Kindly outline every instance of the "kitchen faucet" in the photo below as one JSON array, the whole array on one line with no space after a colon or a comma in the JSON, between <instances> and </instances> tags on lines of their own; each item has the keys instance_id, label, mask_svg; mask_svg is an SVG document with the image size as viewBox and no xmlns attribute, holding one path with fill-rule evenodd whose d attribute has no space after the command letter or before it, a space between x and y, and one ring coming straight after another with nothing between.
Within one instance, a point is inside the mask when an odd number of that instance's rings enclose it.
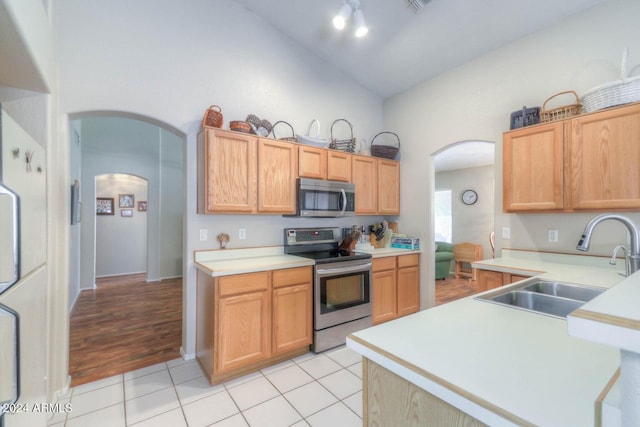
<instances>
[{"instance_id":1,"label":"kitchen faucet","mask_svg":"<svg viewBox=\"0 0 640 427\"><path fill-rule=\"evenodd\" d=\"M625 225L630 234L630 249L625 252L626 269L627 275L633 274L635 272L640 269L640 232L633 222L627 217L616 214L602 214L591 219L586 226L576 249L582 251L588 251L590 243L591 236L596 226L601 222L609 219L618 221Z\"/></svg>"}]
</instances>

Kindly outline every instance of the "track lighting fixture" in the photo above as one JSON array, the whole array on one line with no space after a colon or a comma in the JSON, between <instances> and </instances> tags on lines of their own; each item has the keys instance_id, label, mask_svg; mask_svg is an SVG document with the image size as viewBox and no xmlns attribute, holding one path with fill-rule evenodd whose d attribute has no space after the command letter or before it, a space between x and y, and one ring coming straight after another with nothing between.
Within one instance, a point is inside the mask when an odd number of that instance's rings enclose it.
<instances>
[{"instance_id":1,"label":"track lighting fixture","mask_svg":"<svg viewBox=\"0 0 640 427\"><path fill-rule=\"evenodd\" d=\"M337 30L341 30L345 28L347 20L353 15L353 23L355 27L355 37L362 37L368 33L368 31L362 10L360 6L359 0L345 0L343 5L333 19L333 24Z\"/></svg>"}]
</instances>

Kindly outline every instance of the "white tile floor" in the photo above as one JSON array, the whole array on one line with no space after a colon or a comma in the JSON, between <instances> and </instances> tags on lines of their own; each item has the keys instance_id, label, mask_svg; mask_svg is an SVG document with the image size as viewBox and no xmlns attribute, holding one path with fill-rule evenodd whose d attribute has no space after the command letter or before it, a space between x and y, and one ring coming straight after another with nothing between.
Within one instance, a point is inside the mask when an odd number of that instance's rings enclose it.
<instances>
[{"instance_id":1,"label":"white tile floor","mask_svg":"<svg viewBox=\"0 0 640 427\"><path fill-rule=\"evenodd\" d=\"M49 426L64 427L99 427L103 426L116 427L134 426L138 427L265 426L312 426L345 427L362 425L362 365L360 356L344 346L318 355L311 353L213 387L209 385L196 361L174 360L73 388L68 395L61 399L59 403L70 403L72 409L68 414L58 413L49 422Z\"/></svg>"}]
</instances>

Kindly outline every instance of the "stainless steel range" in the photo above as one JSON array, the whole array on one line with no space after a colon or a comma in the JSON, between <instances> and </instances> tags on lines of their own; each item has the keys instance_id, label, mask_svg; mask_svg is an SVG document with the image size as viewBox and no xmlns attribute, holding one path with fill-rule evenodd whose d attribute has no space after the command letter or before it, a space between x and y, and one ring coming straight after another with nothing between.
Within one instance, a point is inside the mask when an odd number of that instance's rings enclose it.
<instances>
[{"instance_id":1,"label":"stainless steel range","mask_svg":"<svg viewBox=\"0 0 640 427\"><path fill-rule=\"evenodd\" d=\"M372 274L372 262L370 254L344 251L339 250L339 228L292 228L284 230L284 253L314 259L314 334L312 350L317 353L344 344L346 336L351 333L372 326L371 284Z\"/></svg>"}]
</instances>

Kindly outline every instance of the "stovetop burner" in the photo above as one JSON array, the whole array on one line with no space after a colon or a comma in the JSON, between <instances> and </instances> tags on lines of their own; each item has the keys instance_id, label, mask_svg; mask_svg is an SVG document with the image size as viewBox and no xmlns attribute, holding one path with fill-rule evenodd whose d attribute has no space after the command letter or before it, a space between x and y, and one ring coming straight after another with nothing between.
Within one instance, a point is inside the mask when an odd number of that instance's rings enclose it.
<instances>
[{"instance_id":1,"label":"stovetop burner","mask_svg":"<svg viewBox=\"0 0 640 427\"><path fill-rule=\"evenodd\" d=\"M339 249L339 241L338 228L306 228L302 229L285 229L285 240L284 253L314 259L316 264L332 262L366 259L373 258L370 254L359 252L352 252Z\"/></svg>"}]
</instances>

